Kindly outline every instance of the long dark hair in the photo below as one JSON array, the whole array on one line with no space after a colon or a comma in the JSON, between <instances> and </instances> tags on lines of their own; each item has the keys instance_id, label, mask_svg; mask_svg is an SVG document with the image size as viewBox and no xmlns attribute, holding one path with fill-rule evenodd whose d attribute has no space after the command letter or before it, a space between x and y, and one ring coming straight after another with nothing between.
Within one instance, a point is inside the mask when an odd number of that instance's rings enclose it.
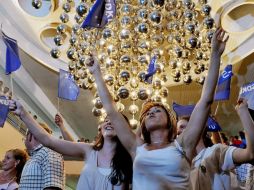
<instances>
[{"instance_id":1,"label":"long dark hair","mask_svg":"<svg viewBox=\"0 0 254 190\"><path fill-rule=\"evenodd\" d=\"M167 118L167 125L169 130L168 137L169 142L172 142L176 137L176 120L174 116L171 111L162 104L161 103L153 102L148 102L144 104L141 112L140 121L140 126L142 130L142 134L145 142L149 144L151 143L151 140L150 133L146 128L144 120L145 120L146 113L153 107L158 106L156 107L160 107L166 112Z\"/></svg>"},{"instance_id":2,"label":"long dark hair","mask_svg":"<svg viewBox=\"0 0 254 190\"><path fill-rule=\"evenodd\" d=\"M22 171L25 164L28 158L28 156L26 152L20 149L12 149L6 152L10 152L12 153L14 158L16 161L19 160L19 162L16 166L16 172L17 170L16 178L16 182L19 183L20 181Z\"/></svg>"},{"instance_id":3,"label":"long dark hair","mask_svg":"<svg viewBox=\"0 0 254 190\"><path fill-rule=\"evenodd\" d=\"M133 182L132 181L132 159L130 155L127 151L123 146L117 136L113 139L116 143L115 153L111 161L112 172L110 173L109 178L110 181L112 185L120 184L123 183L126 185L125 189L128 189L128 185ZM94 150L98 151L102 149L104 143L104 139L100 129L98 136L97 134L97 139L93 146ZM126 120L128 123L128 118L124 115L123 116Z\"/></svg>"}]
</instances>

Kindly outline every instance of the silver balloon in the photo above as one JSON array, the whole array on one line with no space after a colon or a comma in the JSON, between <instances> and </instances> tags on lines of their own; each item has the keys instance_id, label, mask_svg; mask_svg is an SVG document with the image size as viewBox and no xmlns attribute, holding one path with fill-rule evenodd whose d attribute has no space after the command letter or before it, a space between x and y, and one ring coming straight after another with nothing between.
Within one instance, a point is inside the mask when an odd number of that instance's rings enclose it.
<instances>
[{"instance_id":1,"label":"silver balloon","mask_svg":"<svg viewBox=\"0 0 254 190\"><path fill-rule=\"evenodd\" d=\"M74 24L72 27L72 30L74 34L79 35L82 31L82 30L78 24Z\"/></svg>"},{"instance_id":2,"label":"silver balloon","mask_svg":"<svg viewBox=\"0 0 254 190\"><path fill-rule=\"evenodd\" d=\"M155 9L162 8L164 6L165 2L165 0L152 0L152 5Z\"/></svg>"},{"instance_id":3,"label":"silver balloon","mask_svg":"<svg viewBox=\"0 0 254 190\"><path fill-rule=\"evenodd\" d=\"M160 95L165 98L168 96L168 92L169 93L167 88L166 87L162 87L160 91Z\"/></svg>"},{"instance_id":4,"label":"silver balloon","mask_svg":"<svg viewBox=\"0 0 254 190\"><path fill-rule=\"evenodd\" d=\"M84 17L86 13L87 13L89 9L87 4L83 3L81 3L77 6L76 10L77 14L81 17Z\"/></svg>"},{"instance_id":5,"label":"silver balloon","mask_svg":"<svg viewBox=\"0 0 254 190\"><path fill-rule=\"evenodd\" d=\"M202 85L203 85L205 81L205 77L203 76L201 76L197 78L196 81L198 83Z\"/></svg>"},{"instance_id":6,"label":"silver balloon","mask_svg":"<svg viewBox=\"0 0 254 190\"><path fill-rule=\"evenodd\" d=\"M120 40L129 40L131 37L131 32L127 29L122 29L120 32L119 36Z\"/></svg>"},{"instance_id":7,"label":"silver balloon","mask_svg":"<svg viewBox=\"0 0 254 190\"><path fill-rule=\"evenodd\" d=\"M113 85L115 80L114 81L114 76L110 74L109 74L105 76L104 79L107 85L112 86Z\"/></svg>"},{"instance_id":8,"label":"silver balloon","mask_svg":"<svg viewBox=\"0 0 254 190\"><path fill-rule=\"evenodd\" d=\"M214 19L210 17L206 17L203 22L203 26L204 25L206 29L210 29L213 28L214 24Z\"/></svg>"},{"instance_id":9,"label":"silver balloon","mask_svg":"<svg viewBox=\"0 0 254 190\"><path fill-rule=\"evenodd\" d=\"M138 78L140 82L144 82L146 78L146 72L142 71L138 73Z\"/></svg>"},{"instance_id":10,"label":"silver balloon","mask_svg":"<svg viewBox=\"0 0 254 190\"><path fill-rule=\"evenodd\" d=\"M131 15L133 12L132 6L129 4L123 4L121 8L121 14L126 15Z\"/></svg>"},{"instance_id":11,"label":"silver balloon","mask_svg":"<svg viewBox=\"0 0 254 190\"><path fill-rule=\"evenodd\" d=\"M193 36L191 36L188 41L187 47L190 48L196 48L198 43L198 41L197 37Z\"/></svg>"},{"instance_id":12,"label":"silver balloon","mask_svg":"<svg viewBox=\"0 0 254 190\"><path fill-rule=\"evenodd\" d=\"M70 12L71 8L71 7L70 3L64 3L62 7L63 9L66 13Z\"/></svg>"},{"instance_id":13,"label":"silver balloon","mask_svg":"<svg viewBox=\"0 0 254 190\"><path fill-rule=\"evenodd\" d=\"M127 16L124 16L122 17L120 22L122 27L125 28L129 28L131 26L132 22L132 21L131 17Z\"/></svg>"},{"instance_id":14,"label":"silver balloon","mask_svg":"<svg viewBox=\"0 0 254 190\"><path fill-rule=\"evenodd\" d=\"M210 6L206 4L207 5L203 5L202 10L201 12L202 16L209 16L210 15L211 7Z\"/></svg>"},{"instance_id":15,"label":"silver balloon","mask_svg":"<svg viewBox=\"0 0 254 190\"><path fill-rule=\"evenodd\" d=\"M129 90L125 87L123 86L119 88L117 94L121 99L125 99L129 97Z\"/></svg>"},{"instance_id":16,"label":"silver balloon","mask_svg":"<svg viewBox=\"0 0 254 190\"><path fill-rule=\"evenodd\" d=\"M64 13L63 12L60 16L60 19L63 23L67 23L69 21L69 17L68 14Z\"/></svg>"},{"instance_id":17,"label":"silver balloon","mask_svg":"<svg viewBox=\"0 0 254 190\"><path fill-rule=\"evenodd\" d=\"M58 35L54 37L54 41L57 46L61 46L63 43L63 37L60 35Z\"/></svg>"},{"instance_id":18,"label":"silver balloon","mask_svg":"<svg viewBox=\"0 0 254 190\"><path fill-rule=\"evenodd\" d=\"M94 104L95 108L100 109L103 107L102 101L101 101L99 97L95 99Z\"/></svg>"},{"instance_id":19,"label":"silver balloon","mask_svg":"<svg viewBox=\"0 0 254 190\"><path fill-rule=\"evenodd\" d=\"M146 9L140 9L137 13L138 20L142 22L145 22L147 20L148 16L148 10Z\"/></svg>"},{"instance_id":20,"label":"silver balloon","mask_svg":"<svg viewBox=\"0 0 254 190\"><path fill-rule=\"evenodd\" d=\"M192 81L191 75L184 75L183 80L185 84L190 84Z\"/></svg>"},{"instance_id":21,"label":"silver balloon","mask_svg":"<svg viewBox=\"0 0 254 190\"><path fill-rule=\"evenodd\" d=\"M106 40L110 38L114 35L112 30L108 28L107 28L103 30L102 33L103 38Z\"/></svg>"},{"instance_id":22,"label":"silver balloon","mask_svg":"<svg viewBox=\"0 0 254 190\"><path fill-rule=\"evenodd\" d=\"M138 98L141 100L146 100L148 98L148 94L146 90L147 89L140 89L138 93Z\"/></svg>"},{"instance_id":23,"label":"silver balloon","mask_svg":"<svg viewBox=\"0 0 254 190\"><path fill-rule=\"evenodd\" d=\"M60 50L56 48L53 48L50 52L51 56L54 58L59 58L61 54Z\"/></svg>"},{"instance_id":24,"label":"silver balloon","mask_svg":"<svg viewBox=\"0 0 254 190\"><path fill-rule=\"evenodd\" d=\"M77 23L80 24L83 22L84 18L78 15L75 15L74 18Z\"/></svg>"},{"instance_id":25,"label":"silver balloon","mask_svg":"<svg viewBox=\"0 0 254 190\"><path fill-rule=\"evenodd\" d=\"M145 66L149 64L149 56L147 55L141 55L139 56L138 57L138 64L139 62L140 66L144 66L145 64Z\"/></svg>"},{"instance_id":26,"label":"silver balloon","mask_svg":"<svg viewBox=\"0 0 254 190\"><path fill-rule=\"evenodd\" d=\"M149 21L154 25L157 25L161 23L162 17L161 13L158 11L152 11L154 12L150 13L149 17Z\"/></svg>"},{"instance_id":27,"label":"silver balloon","mask_svg":"<svg viewBox=\"0 0 254 190\"><path fill-rule=\"evenodd\" d=\"M134 115L135 114L139 111L139 109L137 105L133 104L131 106L130 104L129 110L130 114Z\"/></svg>"},{"instance_id":28,"label":"silver balloon","mask_svg":"<svg viewBox=\"0 0 254 190\"><path fill-rule=\"evenodd\" d=\"M94 108L93 107L92 112L95 117L98 117L102 115L102 111L100 109Z\"/></svg>"},{"instance_id":29,"label":"silver balloon","mask_svg":"<svg viewBox=\"0 0 254 190\"><path fill-rule=\"evenodd\" d=\"M142 36L145 36L146 38L146 36L149 32L149 25L146 23L142 23L138 24L138 26L136 27L136 31Z\"/></svg>"},{"instance_id":30,"label":"silver balloon","mask_svg":"<svg viewBox=\"0 0 254 190\"><path fill-rule=\"evenodd\" d=\"M58 34L64 34L66 31L66 25L65 24L62 24L58 25L56 29Z\"/></svg>"},{"instance_id":31,"label":"silver balloon","mask_svg":"<svg viewBox=\"0 0 254 190\"><path fill-rule=\"evenodd\" d=\"M123 65L127 65L131 63L132 59L129 55L122 55L120 59L120 64Z\"/></svg>"},{"instance_id":32,"label":"silver balloon","mask_svg":"<svg viewBox=\"0 0 254 190\"><path fill-rule=\"evenodd\" d=\"M42 1L40 0L32 0L32 6L37 9L41 8L42 4Z\"/></svg>"},{"instance_id":33,"label":"silver balloon","mask_svg":"<svg viewBox=\"0 0 254 190\"><path fill-rule=\"evenodd\" d=\"M71 38L69 40L71 46L74 46L78 44L78 41L76 36L71 36Z\"/></svg>"},{"instance_id":34,"label":"silver balloon","mask_svg":"<svg viewBox=\"0 0 254 190\"><path fill-rule=\"evenodd\" d=\"M138 4L144 6L146 6L148 2L148 0L138 0Z\"/></svg>"},{"instance_id":35,"label":"silver balloon","mask_svg":"<svg viewBox=\"0 0 254 190\"><path fill-rule=\"evenodd\" d=\"M71 48L69 49L68 49L66 53L68 58L71 60L76 60L77 58L77 54L75 49Z\"/></svg>"},{"instance_id":36,"label":"silver balloon","mask_svg":"<svg viewBox=\"0 0 254 190\"><path fill-rule=\"evenodd\" d=\"M122 72L121 70L119 77L122 82L128 82L130 79L130 74L127 70L123 70Z\"/></svg>"}]
</instances>

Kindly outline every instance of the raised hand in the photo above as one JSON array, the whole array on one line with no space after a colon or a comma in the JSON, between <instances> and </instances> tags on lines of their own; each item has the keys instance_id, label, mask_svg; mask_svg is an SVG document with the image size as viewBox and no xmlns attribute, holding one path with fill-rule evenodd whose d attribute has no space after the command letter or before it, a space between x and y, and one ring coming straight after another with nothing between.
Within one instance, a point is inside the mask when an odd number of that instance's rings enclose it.
<instances>
[{"instance_id":1,"label":"raised hand","mask_svg":"<svg viewBox=\"0 0 254 190\"><path fill-rule=\"evenodd\" d=\"M55 122L57 126L62 127L63 126L63 122L62 117L58 114L56 114L55 117Z\"/></svg>"},{"instance_id":2,"label":"raised hand","mask_svg":"<svg viewBox=\"0 0 254 190\"><path fill-rule=\"evenodd\" d=\"M91 74L93 74L98 71L100 71L100 67L99 62L97 56L97 55L94 51L91 56L91 59L89 64L87 64L87 68L88 68Z\"/></svg>"},{"instance_id":3,"label":"raised hand","mask_svg":"<svg viewBox=\"0 0 254 190\"><path fill-rule=\"evenodd\" d=\"M23 106L17 101L15 100L9 100L9 110L13 112L15 115L20 116L25 112L25 110Z\"/></svg>"},{"instance_id":4,"label":"raised hand","mask_svg":"<svg viewBox=\"0 0 254 190\"><path fill-rule=\"evenodd\" d=\"M242 110L243 109L248 109L248 104L246 99L240 98L239 100L238 98L237 105L235 107L236 111L238 112Z\"/></svg>"},{"instance_id":5,"label":"raised hand","mask_svg":"<svg viewBox=\"0 0 254 190\"><path fill-rule=\"evenodd\" d=\"M228 42L229 37L228 35L225 39L225 33L226 33L222 28L218 28L213 35L213 37L211 42L212 46L212 50L216 52L220 55L224 52L226 44L227 40Z\"/></svg>"}]
</instances>

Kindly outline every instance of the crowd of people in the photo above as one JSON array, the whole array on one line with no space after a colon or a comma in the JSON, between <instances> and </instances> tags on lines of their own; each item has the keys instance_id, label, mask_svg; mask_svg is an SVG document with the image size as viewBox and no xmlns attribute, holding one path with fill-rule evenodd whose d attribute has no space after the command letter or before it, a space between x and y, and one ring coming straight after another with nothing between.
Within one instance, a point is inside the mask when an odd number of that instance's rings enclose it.
<instances>
[{"instance_id":1,"label":"crowd of people","mask_svg":"<svg viewBox=\"0 0 254 190\"><path fill-rule=\"evenodd\" d=\"M174 113L162 103L149 101L144 103L140 114L140 133L134 133L126 116L118 112L115 104L103 79L96 53L93 53L93 64L89 65L89 70L95 79L99 96L107 113L107 117L103 122L99 123L96 141L92 143L80 141L76 143L65 127L61 117L58 113L55 118L55 122L60 128L62 135L61 139L53 137L50 130L46 125L35 120L17 100L10 100L9 108L24 122L28 129L24 142L29 156L29 160L25 151L17 149L7 151L0 172L0 190L16 190L19 184L19 190L39 190L64 189L65 180L63 159L63 155L75 157L84 159L85 165L80 175L76 190L126 190L130 189L137 190L183 190L187 189L202 190L211 190L250 189L254 188L253 170L254 148L254 122L249 112L247 103L245 99L239 99L236 104L236 111L241 121L244 131L239 132L240 139L236 136L229 139L224 133L216 133L208 134L206 125L210 112L219 73L221 59L228 37L221 28L214 33L211 43L212 48L208 73L203 87L201 96L191 115L180 118L176 118Z\"/></svg>"}]
</instances>

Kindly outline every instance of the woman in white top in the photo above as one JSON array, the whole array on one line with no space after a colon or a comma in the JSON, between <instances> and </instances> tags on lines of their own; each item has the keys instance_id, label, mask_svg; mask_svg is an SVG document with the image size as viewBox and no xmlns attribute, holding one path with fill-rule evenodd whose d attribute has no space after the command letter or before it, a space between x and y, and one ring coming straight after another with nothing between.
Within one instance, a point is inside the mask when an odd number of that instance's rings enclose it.
<instances>
[{"instance_id":1,"label":"woman in white top","mask_svg":"<svg viewBox=\"0 0 254 190\"><path fill-rule=\"evenodd\" d=\"M0 172L0 190L17 190L23 168L27 160L27 156L28 157L25 151L18 149L12 149L8 151L7 151L4 158L2 162L2 169Z\"/></svg>"},{"instance_id":2,"label":"woman in white top","mask_svg":"<svg viewBox=\"0 0 254 190\"><path fill-rule=\"evenodd\" d=\"M80 158L84 158L85 162L84 168L80 176L77 187L77 190L113 190L129 190L129 183L131 182L132 174L132 161L130 156L118 139L115 131L113 126L108 118L104 119L106 120L100 124L100 129L98 141L94 144L85 143L81 142L73 142L56 138L45 131L40 125L24 108L19 102L14 100L10 100L10 104L9 108L17 115L21 118L21 120L25 123L29 130L41 144L55 151L64 155Z\"/></svg>"},{"instance_id":3,"label":"woman in white top","mask_svg":"<svg viewBox=\"0 0 254 190\"><path fill-rule=\"evenodd\" d=\"M225 33L221 28L215 32L212 42L211 62L209 68L207 77L203 88L201 97L195 108L188 124L189 126L174 142L175 132L173 115L168 111L166 107L159 103L149 103L145 105L143 110L141 113L140 123L142 128L143 140L130 129L129 125L117 110L110 94L102 77L98 61L95 54L93 55L94 59L94 63L89 66L89 70L94 76L97 86L98 93L102 101L105 110L110 120L115 127L115 130L119 139L131 155L134 161L133 174L133 190L145 190L182 189L188 189L189 174L191 161L194 155L194 150L199 139L204 125L207 119L213 99L214 93L218 78L220 63L220 58L225 48L227 39L223 40Z\"/></svg>"}]
</instances>

